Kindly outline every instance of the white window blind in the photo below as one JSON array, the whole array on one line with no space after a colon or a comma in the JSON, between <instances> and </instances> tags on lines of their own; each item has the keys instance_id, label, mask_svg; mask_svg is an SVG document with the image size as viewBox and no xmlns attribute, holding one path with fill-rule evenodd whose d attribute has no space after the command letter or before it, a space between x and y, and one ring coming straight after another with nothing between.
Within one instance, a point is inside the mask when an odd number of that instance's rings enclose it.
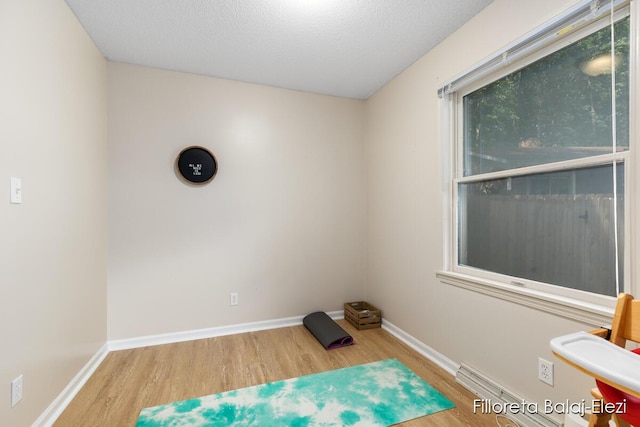
<instances>
[{"instance_id":1,"label":"white window blind","mask_svg":"<svg viewBox=\"0 0 640 427\"><path fill-rule=\"evenodd\" d=\"M587 0L579 3L570 9L559 15L544 25L536 29L460 75L450 80L437 90L440 98L497 71L522 58L552 43L559 38L564 37L599 19L605 15L623 8L629 4L630 0Z\"/></svg>"}]
</instances>

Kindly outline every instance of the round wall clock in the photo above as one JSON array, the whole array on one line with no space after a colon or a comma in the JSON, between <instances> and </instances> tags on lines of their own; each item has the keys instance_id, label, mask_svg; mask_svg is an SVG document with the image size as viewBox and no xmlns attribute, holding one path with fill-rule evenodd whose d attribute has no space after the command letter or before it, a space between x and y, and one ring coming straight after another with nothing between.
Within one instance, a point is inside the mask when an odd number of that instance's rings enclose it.
<instances>
[{"instance_id":1,"label":"round wall clock","mask_svg":"<svg viewBox=\"0 0 640 427\"><path fill-rule=\"evenodd\" d=\"M218 167L217 161L214 155L206 148L198 146L193 146L183 149L177 157L175 165L177 174L189 183L199 185L205 184L211 181L216 175Z\"/></svg>"}]
</instances>

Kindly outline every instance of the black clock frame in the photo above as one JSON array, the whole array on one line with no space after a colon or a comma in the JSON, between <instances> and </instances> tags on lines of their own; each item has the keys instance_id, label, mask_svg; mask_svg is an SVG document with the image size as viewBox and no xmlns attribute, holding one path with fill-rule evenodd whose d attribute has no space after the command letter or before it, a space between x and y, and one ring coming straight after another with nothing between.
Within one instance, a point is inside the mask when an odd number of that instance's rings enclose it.
<instances>
[{"instance_id":1,"label":"black clock frame","mask_svg":"<svg viewBox=\"0 0 640 427\"><path fill-rule=\"evenodd\" d=\"M211 182L216 175L218 170L218 163L216 158L211 151L204 147L200 146L190 146L183 149L176 158L175 165L176 174L189 184L199 185L203 185Z\"/></svg>"}]
</instances>

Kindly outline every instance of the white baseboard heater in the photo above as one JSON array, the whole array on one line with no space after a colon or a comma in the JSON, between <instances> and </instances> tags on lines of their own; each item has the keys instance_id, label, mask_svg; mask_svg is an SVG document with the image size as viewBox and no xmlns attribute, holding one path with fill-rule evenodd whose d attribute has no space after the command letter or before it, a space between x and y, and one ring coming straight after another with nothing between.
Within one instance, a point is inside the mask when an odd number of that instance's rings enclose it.
<instances>
[{"instance_id":1,"label":"white baseboard heater","mask_svg":"<svg viewBox=\"0 0 640 427\"><path fill-rule=\"evenodd\" d=\"M480 398L478 402L474 402L474 411L486 413L492 413L499 416L501 409L503 415L517 422L522 426L533 427L560 427L564 424L554 420L545 414L543 406L532 403L528 403L522 398L506 389L475 369L463 363L456 373L456 381L475 394Z\"/></svg>"}]
</instances>

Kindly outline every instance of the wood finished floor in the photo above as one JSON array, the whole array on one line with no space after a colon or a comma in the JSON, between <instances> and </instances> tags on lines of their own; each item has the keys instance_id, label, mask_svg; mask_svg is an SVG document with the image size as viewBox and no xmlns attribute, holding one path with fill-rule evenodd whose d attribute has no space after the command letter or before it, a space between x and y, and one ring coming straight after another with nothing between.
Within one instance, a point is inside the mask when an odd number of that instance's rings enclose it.
<instances>
[{"instance_id":1,"label":"wood finished floor","mask_svg":"<svg viewBox=\"0 0 640 427\"><path fill-rule=\"evenodd\" d=\"M99 427L134 426L142 408L309 374L391 358L396 358L420 376L457 405L453 408L397 425L410 427L425 426L497 426L494 415L473 414L474 395L456 383L453 377L382 329L359 331L342 319L339 324L354 337L357 345L326 351L303 326L298 326L157 346L111 352L57 420L53 427L86 426Z\"/></svg>"}]
</instances>

